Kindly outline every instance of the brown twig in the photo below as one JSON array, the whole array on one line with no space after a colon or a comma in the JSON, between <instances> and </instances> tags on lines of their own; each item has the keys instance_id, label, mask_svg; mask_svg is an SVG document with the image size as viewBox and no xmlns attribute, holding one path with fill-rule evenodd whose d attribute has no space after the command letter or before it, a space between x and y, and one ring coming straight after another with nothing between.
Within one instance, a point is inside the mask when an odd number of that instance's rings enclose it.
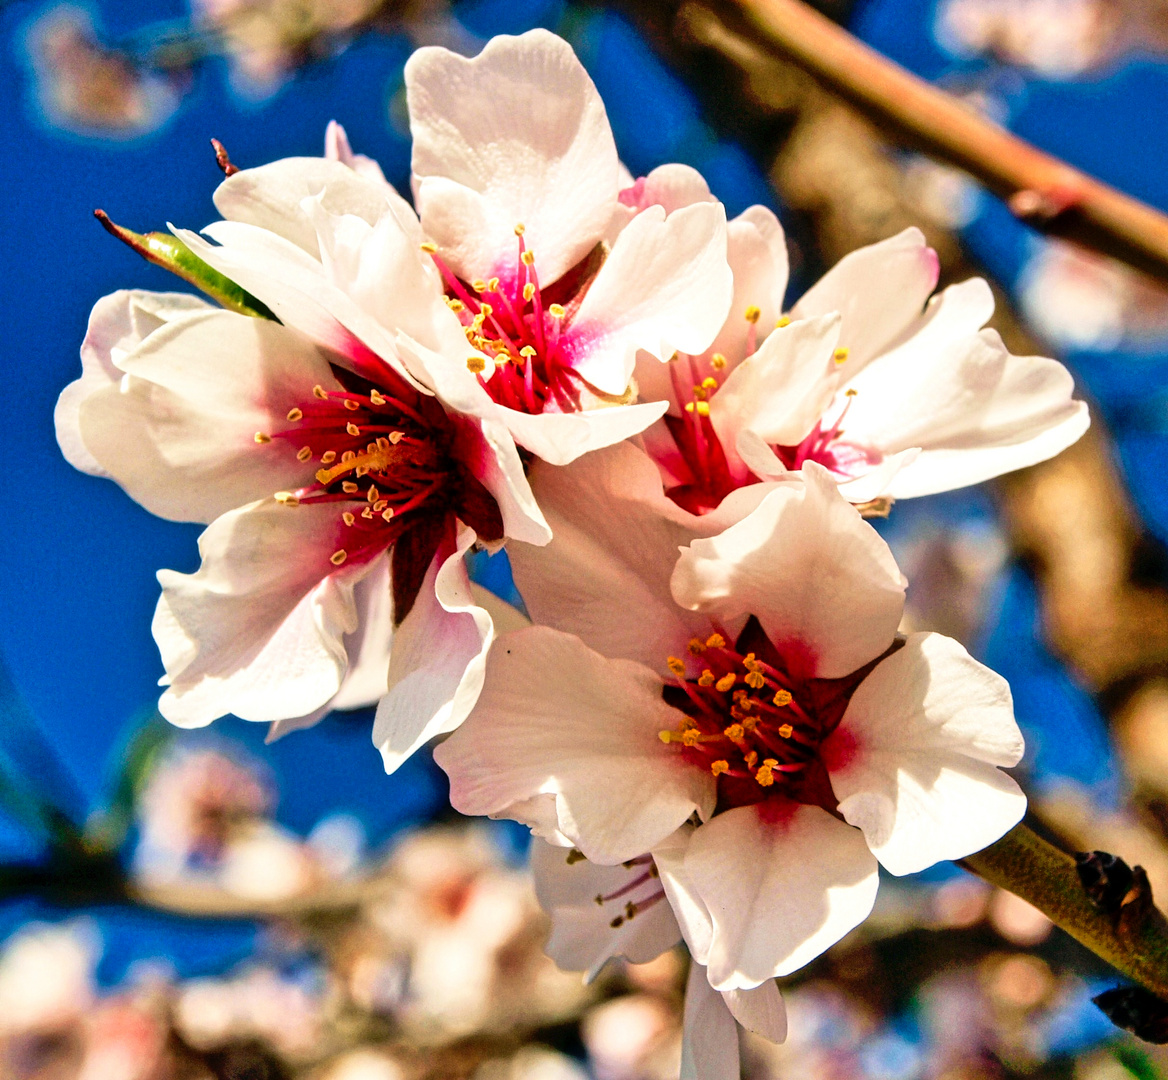
<instances>
[{"instance_id":1,"label":"brown twig","mask_svg":"<svg viewBox=\"0 0 1168 1080\"><path fill-rule=\"evenodd\" d=\"M1006 131L949 94L925 82L884 57L799 0L721 0L717 5L737 14L756 44L791 61L878 122L883 130L935 157L965 170L1005 200L1016 217L1044 233L1065 237L1168 281L1168 216L1093 178Z\"/></svg>"}]
</instances>

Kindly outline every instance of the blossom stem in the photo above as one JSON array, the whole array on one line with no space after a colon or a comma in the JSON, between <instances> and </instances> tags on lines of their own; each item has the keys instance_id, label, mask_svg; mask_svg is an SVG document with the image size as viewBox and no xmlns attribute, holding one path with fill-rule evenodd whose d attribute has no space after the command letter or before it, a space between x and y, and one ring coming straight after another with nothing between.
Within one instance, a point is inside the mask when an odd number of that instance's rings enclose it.
<instances>
[{"instance_id":1,"label":"blossom stem","mask_svg":"<svg viewBox=\"0 0 1168 1080\"><path fill-rule=\"evenodd\" d=\"M1168 1001L1168 921L1151 903L1139 918L1124 919L1101 909L1084 888L1074 858L1040 837L1023 823L986 849L962 860L962 865L990 883L1014 893L1036 907L1080 943L1122 973L1163 999Z\"/></svg>"},{"instance_id":2,"label":"blossom stem","mask_svg":"<svg viewBox=\"0 0 1168 1080\"><path fill-rule=\"evenodd\" d=\"M921 79L876 52L801 0L727 0L710 8L698 3L685 4L681 13L695 39L717 47L727 33L744 33L758 47L794 63L836 94L879 122L881 129L936 158L968 172L1005 201L1015 217L1042 232L1067 238L1168 281L1168 216L1073 167L1005 130L955 97Z\"/></svg>"}]
</instances>

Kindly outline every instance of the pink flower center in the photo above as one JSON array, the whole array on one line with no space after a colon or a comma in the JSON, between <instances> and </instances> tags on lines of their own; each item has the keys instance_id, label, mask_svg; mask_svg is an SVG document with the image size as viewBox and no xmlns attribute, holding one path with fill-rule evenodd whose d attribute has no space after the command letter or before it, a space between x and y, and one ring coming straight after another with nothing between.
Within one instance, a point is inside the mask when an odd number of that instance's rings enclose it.
<instances>
[{"instance_id":1,"label":"pink flower center","mask_svg":"<svg viewBox=\"0 0 1168 1080\"><path fill-rule=\"evenodd\" d=\"M458 315L470 345L495 360L495 371L484 378L482 357L471 357L467 364L493 399L500 404L525 413L570 412L581 410L581 391L588 385L574 368L574 359L583 341L573 322L581 302L604 257L600 246L550 286L540 286L534 253L525 246L523 225L516 225L517 261L513 267L503 267L500 276L467 283L457 277L429 244L423 245L444 277L448 306Z\"/></svg>"},{"instance_id":2,"label":"pink flower center","mask_svg":"<svg viewBox=\"0 0 1168 1080\"><path fill-rule=\"evenodd\" d=\"M502 539L502 518L493 498L467 468L458 426L434 398L419 392L389 368L382 368L375 381L338 368L333 371L345 389L329 391L318 385L309 400L297 403L286 413L290 426L270 435L258 431L254 439L261 444L281 439L297 447L296 458L307 466L316 463L314 481L294 491L276 493L275 499L287 506L335 504L338 516L337 546L328 559L333 567L370 560L393 546L395 617L398 621L406 615L436 548L453 534L455 516L471 526L485 540Z\"/></svg>"},{"instance_id":3,"label":"pink flower center","mask_svg":"<svg viewBox=\"0 0 1168 1080\"><path fill-rule=\"evenodd\" d=\"M819 805L833 812L837 806L821 751L824 742L837 728L852 695L872 663L841 679L810 678L799 674L807 668L807 657L797 649L781 649L768 639L757 620L752 617L733 646L717 631L703 641L696 638L689 643L690 662L676 656L667 659L674 676L664 687L663 698L685 715L677 727L659 732L662 741L677 748L689 762L710 772L717 779L718 811L778 798ZM696 663L703 667L697 678L687 675Z\"/></svg>"},{"instance_id":4,"label":"pink flower center","mask_svg":"<svg viewBox=\"0 0 1168 1080\"><path fill-rule=\"evenodd\" d=\"M710 403L732 369L724 355L716 353L701 358L679 353L669 363L675 397L684 414L680 417L667 415L664 419L678 453L667 464L683 480L666 492L676 503L693 513L703 514L715 509L726 495L737 488L759 482L759 478L748 471L745 478L735 475L710 418ZM880 454L844 439L844 422L856 391L848 390L845 403L833 420L823 417L797 446L772 445L772 449L788 469L797 470L807 461L819 462L843 480L855 478L879 462ZM758 309L750 306L744 315L750 324L742 361L756 352ZM847 348L836 349L836 362L847 361ZM785 317L778 322L780 328L790 322Z\"/></svg>"}]
</instances>

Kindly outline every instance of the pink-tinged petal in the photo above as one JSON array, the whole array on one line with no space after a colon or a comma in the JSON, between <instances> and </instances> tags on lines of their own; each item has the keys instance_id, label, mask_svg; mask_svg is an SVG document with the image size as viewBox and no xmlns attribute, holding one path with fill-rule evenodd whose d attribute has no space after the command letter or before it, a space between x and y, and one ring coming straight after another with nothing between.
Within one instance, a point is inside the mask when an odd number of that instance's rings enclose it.
<instances>
[{"instance_id":1,"label":"pink-tinged petal","mask_svg":"<svg viewBox=\"0 0 1168 1080\"><path fill-rule=\"evenodd\" d=\"M906 584L886 543L840 495L830 473L811 461L801 468L802 484L779 484L753 512L715 537L694 540L680 555L670 585L678 605L731 623L753 613L769 636L805 677L841 678L880 655L892 644L903 609Z\"/></svg>"},{"instance_id":2,"label":"pink-tinged petal","mask_svg":"<svg viewBox=\"0 0 1168 1080\"><path fill-rule=\"evenodd\" d=\"M789 274L788 257L783 229L774 212L756 204L728 223L727 259L733 274L734 290L729 316L710 349L723 355L731 367L746 356L749 329L754 325L760 342L770 333L781 315ZM759 314L753 323L744 317L749 307L757 307Z\"/></svg>"},{"instance_id":3,"label":"pink-tinged petal","mask_svg":"<svg viewBox=\"0 0 1168 1080\"><path fill-rule=\"evenodd\" d=\"M563 336L561 348L578 372L601 392L618 396L625 392L633 373L638 348L665 362L677 351L699 354L709 346L725 320L733 289L732 275L726 260L726 229L724 208L719 203L698 203L665 216L663 209L653 206L638 215L619 236Z\"/></svg>"},{"instance_id":4,"label":"pink-tinged petal","mask_svg":"<svg viewBox=\"0 0 1168 1080\"><path fill-rule=\"evenodd\" d=\"M586 981L591 982L610 959L621 956L633 963L646 963L677 944L681 935L668 903L660 900L629 918L624 916L626 904L640 901L660 890L655 878L648 874L648 864L599 866L567 850L538 840L532 844L530 859L537 898L553 924L545 950L562 970L586 972ZM597 897L613 896L610 901L597 903Z\"/></svg>"},{"instance_id":5,"label":"pink-tinged petal","mask_svg":"<svg viewBox=\"0 0 1168 1080\"><path fill-rule=\"evenodd\" d=\"M772 332L756 353L735 368L710 400L710 419L724 448L737 450L740 433L747 429L759 436L766 445L797 446L821 418L834 397L839 381L838 366L832 357L839 337L840 317L834 314L797 322Z\"/></svg>"},{"instance_id":6,"label":"pink-tinged petal","mask_svg":"<svg viewBox=\"0 0 1168 1080\"><path fill-rule=\"evenodd\" d=\"M902 499L970 485L1051 458L1081 437L1090 422L1086 404L1073 399L1074 379L1062 364L1046 357L1020 357L1010 354L995 331L985 330L956 339L928 354L906 348L879 360L852 382L857 392L848 419L848 438L890 453L911 446L922 447L920 456L890 481L889 494Z\"/></svg>"},{"instance_id":7,"label":"pink-tinged petal","mask_svg":"<svg viewBox=\"0 0 1168 1080\"><path fill-rule=\"evenodd\" d=\"M594 85L566 42L542 29L518 37L496 36L471 60L436 46L419 49L407 61L405 73L413 146L412 166L417 202L427 235L436 243L452 269L466 280L490 277L515 266L518 255L514 227L524 224L528 249L535 251L541 283L550 284L578 262L604 237L620 185L619 163L604 107Z\"/></svg>"},{"instance_id":8,"label":"pink-tinged petal","mask_svg":"<svg viewBox=\"0 0 1168 1080\"><path fill-rule=\"evenodd\" d=\"M296 459L302 443L281 437L257 444L256 433L270 435L297 426L286 418L291 409L312 399L313 385L339 389L325 354L304 336L275 322L202 307L164 325L119 361L125 378L89 396L79 408L80 434L96 459L129 494L151 512L170 519L208 522L229 510L281 490L292 490L312 481L312 466Z\"/></svg>"},{"instance_id":9,"label":"pink-tinged petal","mask_svg":"<svg viewBox=\"0 0 1168 1080\"><path fill-rule=\"evenodd\" d=\"M702 175L696 170L684 164L669 163L657 167L648 174L623 187L619 195L619 200L622 205L639 212L651 206L661 206L667 214L699 202L711 203L716 201Z\"/></svg>"},{"instance_id":10,"label":"pink-tinged petal","mask_svg":"<svg viewBox=\"0 0 1168 1080\"><path fill-rule=\"evenodd\" d=\"M652 854L660 876L661 883L687 947L695 963L705 966L713 938L713 924L709 911L686 870L685 858L695 827L688 823L653 849Z\"/></svg>"},{"instance_id":11,"label":"pink-tinged petal","mask_svg":"<svg viewBox=\"0 0 1168 1080\"><path fill-rule=\"evenodd\" d=\"M731 990L722 992L723 1000L739 1025L773 1043L783 1043L787 1034L787 1021L785 1007L778 987L773 979L768 979L757 987L746 990Z\"/></svg>"},{"instance_id":12,"label":"pink-tinged petal","mask_svg":"<svg viewBox=\"0 0 1168 1080\"><path fill-rule=\"evenodd\" d=\"M713 776L691 766L659 739L659 731L679 724L680 714L662 701L660 677L640 664L604 658L570 635L536 625L501 638L489 654L485 684L477 705L462 726L436 750L435 758L451 779L451 805L466 814L503 814L511 804L549 793L556 795L559 829L591 860L608 866L641 855L673 832L696 811L709 815L715 794Z\"/></svg>"},{"instance_id":13,"label":"pink-tinged petal","mask_svg":"<svg viewBox=\"0 0 1168 1080\"><path fill-rule=\"evenodd\" d=\"M939 264L936 254L927 244L919 229L908 228L892 238L861 248L846 255L818 282L809 289L790 312L793 319L807 318L836 311L843 315L840 344L851 351L845 370L851 376L899 338L920 316L926 301L937 284Z\"/></svg>"},{"instance_id":14,"label":"pink-tinged petal","mask_svg":"<svg viewBox=\"0 0 1168 1080\"><path fill-rule=\"evenodd\" d=\"M462 722L478 698L483 682L486 656L495 635L490 615L474 603L463 556L475 539L473 531L462 526L454 550L438 550L412 608L395 633L386 695L379 705L373 731L373 742L380 749L387 773L392 773L414 752L433 737L454 730Z\"/></svg>"},{"instance_id":15,"label":"pink-tinged petal","mask_svg":"<svg viewBox=\"0 0 1168 1080\"><path fill-rule=\"evenodd\" d=\"M353 632L345 635L344 645L350 666L336 695L323 706L304 716L277 720L272 723L265 741L270 743L292 732L312 727L332 711L363 708L377 703L386 692L392 639L393 635L388 556L383 554L371 563L368 573L355 584L353 592L357 626Z\"/></svg>"},{"instance_id":16,"label":"pink-tinged petal","mask_svg":"<svg viewBox=\"0 0 1168 1080\"><path fill-rule=\"evenodd\" d=\"M573 841L560 831L556 795L548 793L538 795L511 804L504 813L488 815L494 819L507 818L530 828L533 836L544 841L553 846L566 849L574 846Z\"/></svg>"},{"instance_id":17,"label":"pink-tinged petal","mask_svg":"<svg viewBox=\"0 0 1168 1080\"><path fill-rule=\"evenodd\" d=\"M369 181L385 186L396 195L396 190L388 183L380 166L375 160L365 155L353 152L344 128L336 120L330 120L326 128L325 145L325 158L331 161L338 161Z\"/></svg>"},{"instance_id":18,"label":"pink-tinged petal","mask_svg":"<svg viewBox=\"0 0 1168 1080\"><path fill-rule=\"evenodd\" d=\"M1014 717L1009 686L1003 678L971 658L958 642L934 633L912 634L902 648L881 662L858 687L838 728L825 743L822 751L844 819L862 830L874 854L889 871L897 875L917 872L941 860L962 858L989 845L1019 822L1027 800L1015 782L998 768L1016 765L1025 746Z\"/></svg>"},{"instance_id":19,"label":"pink-tinged petal","mask_svg":"<svg viewBox=\"0 0 1168 1080\"><path fill-rule=\"evenodd\" d=\"M841 495L853 504L859 504L890 494L895 482L896 477L902 469L909 467L919 456L922 450L914 447L886 456L867 472L859 474L855 479L841 482L839 488Z\"/></svg>"},{"instance_id":20,"label":"pink-tinged petal","mask_svg":"<svg viewBox=\"0 0 1168 1080\"><path fill-rule=\"evenodd\" d=\"M591 451L622 442L642 432L662 416L668 406L665 402L597 408L576 413L522 413L503 406L499 406L499 414L517 443L551 465L562 466Z\"/></svg>"},{"instance_id":21,"label":"pink-tinged petal","mask_svg":"<svg viewBox=\"0 0 1168 1080\"><path fill-rule=\"evenodd\" d=\"M714 926L707 971L711 985L720 990L750 989L775 976L790 974L810 962L866 918L874 903L878 882L877 863L860 833L817 806L772 801L719 813L695 831L686 856L686 869L710 912Z\"/></svg>"},{"instance_id":22,"label":"pink-tinged petal","mask_svg":"<svg viewBox=\"0 0 1168 1080\"><path fill-rule=\"evenodd\" d=\"M81 347L82 375L63 390L55 407L54 420L58 443L66 460L80 471L102 477L110 475L86 445L80 429L79 413L83 402L95 393L118 383L123 375L117 363L151 334L169 322L196 311L214 310L211 305L196 297L178 293L156 293L137 290L120 290L99 300L91 312L86 335Z\"/></svg>"},{"instance_id":23,"label":"pink-tinged petal","mask_svg":"<svg viewBox=\"0 0 1168 1080\"><path fill-rule=\"evenodd\" d=\"M353 588L371 565L348 564L337 570L329 556L340 549L343 529L335 504L287 506L267 499L217 517L198 540L202 564L194 575L163 570L157 575L163 588L152 627L166 670L160 712L179 727L200 727L229 712L247 720L269 722L303 715L326 704L338 691L348 668L343 638L357 629Z\"/></svg>"},{"instance_id":24,"label":"pink-tinged petal","mask_svg":"<svg viewBox=\"0 0 1168 1080\"><path fill-rule=\"evenodd\" d=\"M315 258L318 254L316 230L301 204L305 198L320 196L331 213L357 215L372 225L388 209L405 220L416 217L406 201L389 184L361 175L347 164L323 158L286 158L259 167L239 171L221 183L214 194L215 205L225 219L254 226L272 232Z\"/></svg>"},{"instance_id":25,"label":"pink-tinged petal","mask_svg":"<svg viewBox=\"0 0 1168 1080\"><path fill-rule=\"evenodd\" d=\"M669 589L670 576L679 548L697 536L713 535L756 506L767 490L759 484L732 494L716 512L702 517L688 514L665 496L657 468L644 452L628 442L591 453L560 469L537 462L531 470L531 483L553 533L552 543L541 548L515 544L508 550L516 583L534 620L574 634L605 655L635 660L665 674L668 655L685 655L686 644L695 634L705 638L710 632L709 619L678 608Z\"/></svg>"},{"instance_id":26,"label":"pink-tinged petal","mask_svg":"<svg viewBox=\"0 0 1168 1080\"><path fill-rule=\"evenodd\" d=\"M741 1080L738 1026L723 997L710 986L705 968L695 962L691 966L687 982L683 1019L683 1040L679 1080Z\"/></svg>"}]
</instances>

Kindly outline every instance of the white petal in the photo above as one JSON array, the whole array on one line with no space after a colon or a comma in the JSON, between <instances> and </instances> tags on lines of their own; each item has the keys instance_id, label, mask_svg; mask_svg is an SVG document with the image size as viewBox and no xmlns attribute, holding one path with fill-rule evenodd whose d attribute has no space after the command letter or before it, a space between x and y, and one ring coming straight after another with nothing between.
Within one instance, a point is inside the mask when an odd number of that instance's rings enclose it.
<instances>
[{"instance_id":1,"label":"white petal","mask_svg":"<svg viewBox=\"0 0 1168 1080\"><path fill-rule=\"evenodd\" d=\"M621 203L638 211L654 205L661 206L668 215L678 209L701 202L716 202L706 182L698 171L684 164L669 163L657 167L648 174L623 189L620 194Z\"/></svg>"},{"instance_id":2,"label":"white petal","mask_svg":"<svg viewBox=\"0 0 1168 1080\"><path fill-rule=\"evenodd\" d=\"M135 348L147 337L170 321L193 311L212 310L211 305L193 296L177 293L155 293L138 290L120 290L99 300L92 310L85 338L81 346L82 376L63 389L53 413L57 439L66 460L77 469L92 475L108 477L108 473L86 446L80 430L79 411L83 402L96 392L118 383L122 374L116 362Z\"/></svg>"},{"instance_id":3,"label":"white petal","mask_svg":"<svg viewBox=\"0 0 1168 1080\"><path fill-rule=\"evenodd\" d=\"M791 311L791 318L798 319L838 311L843 317L840 342L851 351L845 370L850 377L896 340L920 315L927 299L937 283L939 264L935 251L928 247L920 230L909 227L892 238L861 248L846 255L818 282L809 289Z\"/></svg>"},{"instance_id":4,"label":"white petal","mask_svg":"<svg viewBox=\"0 0 1168 1080\"><path fill-rule=\"evenodd\" d=\"M210 521L229 510L281 490L298 488L312 481L313 467L296 460L302 441L283 437L257 445L256 432L271 435L297 426L286 418L290 409L312 399L313 385L339 389L325 355L304 336L272 321L201 307L167 323L119 361L125 378L87 397L79 410L80 432L94 456L129 494L154 514L175 520Z\"/></svg>"},{"instance_id":5,"label":"white petal","mask_svg":"<svg viewBox=\"0 0 1168 1080\"><path fill-rule=\"evenodd\" d=\"M277 720L272 723L265 742L270 743L292 732L312 727L335 709L357 709L375 704L386 693L391 645L393 634L388 555L380 555L372 564L367 574L356 583L353 591L357 625L355 630L345 636L344 643L350 666L336 695L323 706L303 716Z\"/></svg>"},{"instance_id":6,"label":"white petal","mask_svg":"<svg viewBox=\"0 0 1168 1080\"><path fill-rule=\"evenodd\" d=\"M721 812L695 831L686 856L686 869L712 915L714 931L709 957L709 980L717 990L752 989L773 976L789 974L807 964L866 918L874 903L878 882L877 864L860 831L847 826L817 806L770 802Z\"/></svg>"},{"instance_id":7,"label":"white petal","mask_svg":"<svg viewBox=\"0 0 1168 1080\"><path fill-rule=\"evenodd\" d=\"M423 744L438 735L456 729L473 706L482 688L486 657L495 633L489 614L474 603L463 556L474 540L474 532L462 525L454 551L440 549L429 568L412 609L396 630L389 670L389 691L379 704L373 731L373 742L380 749L387 773L392 773Z\"/></svg>"},{"instance_id":8,"label":"white petal","mask_svg":"<svg viewBox=\"0 0 1168 1080\"><path fill-rule=\"evenodd\" d=\"M853 504L863 503L889 494L900 471L910 466L920 456L921 448L914 447L886 456L866 473L861 473L854 479L841 482L839 488L841 495Z\"/></svg>"},{"instance_id":9,"label":"white petal","mask_svg":"<svg viewBox=\"0 0 1168 1080\"><path fill-rule=\"evenodd\" d=\"M622 956L634 963L646 963L680 942L680 933L668 903L659 901L630 918L623 917L626 902L642 900L660 889L655 879L606 903L596 903L596 898L616 893L646 873L646 864L600 866L540 840L533 843L530 857L537 898L553 924L546 951L562 970L585 971L590 982L609 959ZM614 928L611 923L617 918L623 920Z\"/></svg>"},{"instance_id":10,"label":"white petal","mask_svg":"<svg viewBox=\"0 0 1168 1080\"><path fill-rule=\"evenodd\" d=\"M709 346L725 320L733 289L732 275L726 260L726 229L724 208L719 203L699 203L665 216L663 209L652 207L638 215L620 235L584 298L561 346L583 378L604 393L619 395L625 391L634 369L638 348L665 362L677 351L699 354Z\"/></svg>"},{"instance_id":11,"label":"white petal","mask_svg":"<svg viewBox=\"0 0 1168 1080\"><path fill-rule=\"evenodd\" d=\"M269 500L251 504L218 517L199 538L202 567L192 575L163 570L157 575L163 588L152 627L165 666L169 685L158 706L164 717L181 727L199 727L229 712L247 720L269 722L303 715L327 703L338 691L348 667L343 637L357 629L353 587L371 565L346 565L338 572L328 557L342 546L343 527L335 504L284 506Z\"/></svg>"},{"instance_id":12,"label":"white petal","mask_svg":"<svg viewBox=\"0 0 1168 1080\"><path fill-rule=\"evenodd\" d=\"M536 463L531 470L532 485L554 535L550 545L540 548L514 544L509 550L515 581L534 620L574 634L605 655L636 660L665 674L668 655L685 655L686 642L696 634L705 637L711 632L708 617L688 613L675 604L668 583L679 548L697 536L713 535L758 504L767 489L759 484L735 493L716 512L698 518L681 509L664 495L658 471L646 454L628 442L591 453L561 469Z\"/></svg>"},{"instance_id":13,"label":"white petal","mask_svg":"<svg viewBox=\"0 0 1168 1080\"><path fill-rule=\"evenodd\" d=\"M287 158L235 173L220 184L214 195L215 205L225 219L256 226L276 234L314 257L318 255L316 230L300 203L307 197L321 195L328 210L337 214L354 214L373 225L387 208L401 215L415 216L407 204L388 183L361 175L347 164L323 158Z\"/></svg>"},{"instance_id":14,"label":"white petal","mask_svg":"<svg viewBox=\"0 0 1168 1080\"><path fill-rule=\"evenodd\" d=\"M380 166L374 159L362 154L355 154L352 150L345 130L336 120L331 120L326 128L325 147L325 156L328 160L341 162L364 178L387 187L396 194L396 190L388 183Z\"/></svg>"},{"instance_id":15,"label":"white petal","mask_svg":"<svg viewBox=\"0 0 1168 1080\"><path fill-rule=\"evenodd\" d=\"M832 356L839 338L840 318L834 314L801 321L771 333L759 350L736 367L710 400L710 419L724 448L737 448L739 434L748 428L769 445L796 446L818 422L834 397L839 380L838 366Z\"/></svg>"},{"instance_id":16,"label":"white petal","mask_svg":"<svg viewBox=\"0 0 1168 1080\"><path fill-rule=\"evenodd\" d=\"M688 823L653 849L652 854L659 873L661 882L689 952L696 963L705 966L713 937L713 924L709 911L693 883L685 867L685 856L694 832L694 827Z\"/></svg>"},{"instance_id":17,"label":"white petal","mask_svg":"<svg viewBox=\"0 0 1168 1080\"><path fill-rule=\"evenodd\" d=\"M723 1000L739 1024L743 1027L773 1043L783 1043L787 1034L787 1022L785 1008L778 986L772 978L749 990L733 990L722 992Z\"/></svg>"},{"instance_id":18,"label":"white petal","mask_svg":"<svg viewBox=\"0 0 1168 1080\"><path fill-rule=\"evenodd\" d=\"M621 442L643 431L663 415L667 407L666 401L592 409L576 413L553 413L527 414L501 406L498 413L517 442L538 457L552 465L560 466L568 464L585 453Z\"/></svg>"},{"instance_id":19,"label":"white petal","mask_svg":"<svg viewBox=\"0 0 1168 1080\"><path fill-rule=\"evenodd\" d=\"M1009 685L999 675L973 660L958 642L934 633L911 635L903 648L881 662L858 687L837 730L824 744L823 752L843 817L862 830L875 856L894 874L914 873L942 860L962 858L989 845L1019 822L1027 801L1015 782L997 767L1016 765L1023 753L1023 738L1014 719Z\"/></svg>"},{"instance_id":20,"label":"white petal","mask_svg":"<svg viewBox=\"0 0 1168 1080\"><path fill-rule=\"evenodd\" d=\"M858 391L848 418L847 436L861 444L893 452L909 447L922 447L921 455L893 479L889 493L902 499L972 484L1052 457L1078 439L1090 424L1086 404L1072 399L1073 378L1063 365L1049 358L1012 356L992 329L953 339L928 353L906 346L868 366L851 384Z\"/></svg>"},{"instance_id":21,"label":"white petal","mask_svg":"<svg viewBox=\"0 0 1168 1080\"><path fill-rule=\"evenodd\" d=\"M477 705L460 729L438 748L434 757L451 778L451 803L463 814L503 813L509 805L542 793L556 793L560 828L592 861L612 865L640 855L668 836L697 809L708 814L714 794L713 777L691 765L657 737L661 730L678 725L680 714L661 699L661 679L642 665L600 656L569 635L537 625L501 638L488 659L486 681Z\"/></svg>"},{"instance_id":22,"label":"white petal","mask_svg":"<svg viewBox=\"0 0 1168 1080\"><path fill-rule=\"evenodd\" d=\"M581 260L603 238L620 185L619 163L604 107L592 82L567 43L542 29L518 37L495 36L477 57L468 59L438 47L415 50L405 66L417 201L427 235L436 242L453 270L465 279L513 276L519 254L513 227L523 222L527 247L535 252L541 284L548 285Z\"/></svg>"},{"instance_id":23,"label":"white petal","mask_svg":"<svg viewBox=\"0 0 1168 1080\"><path fill-rule=\"evenodd\" d=\"M679 605L728 621L755 614L770 638L805 677L839 678L881 654L892 643L902 613L906 583L884 541L839 494L836 485L826 470L810 461L802 468L803 485L781 484L769 493L755 511L714 538L694 540L677 561L670 586Z\"/></svg>"},{"instance_id":24,"label":"white petal","mask_svg":"<svg viewBox=\"0 0 1168 1080\"><path fill-rule=\"evenodd\" d=\"M705 968L693 962L688 976L683 1017L683 1042L679 1080L740 1080L740 1064L738 1026L723 997L709 985Z\"/></svg>"}]
</instances>

